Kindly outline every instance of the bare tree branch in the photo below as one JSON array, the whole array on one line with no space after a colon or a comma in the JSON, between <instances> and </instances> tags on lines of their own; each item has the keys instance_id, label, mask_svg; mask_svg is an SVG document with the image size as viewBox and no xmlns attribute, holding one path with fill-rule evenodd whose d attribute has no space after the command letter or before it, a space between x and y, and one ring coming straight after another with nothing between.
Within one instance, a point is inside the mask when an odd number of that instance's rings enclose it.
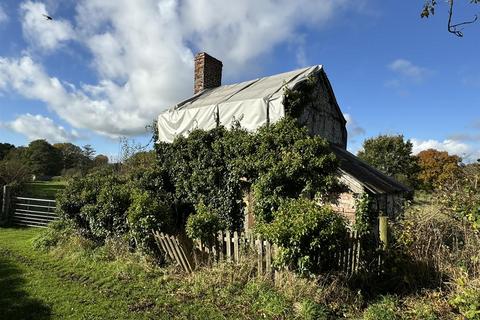
<instances>
[{"instance_id":1,"label":"bare tree branch","mask_svg":"<svg viewBox=\"0 0 480 320\"><path fill-rule=\"evenodd\" d=\"M458 30L457 28L460 26L475 23L478 19L478 17L479 16L475 15L473 20L460 23L456 24L452 24L452 20L453 10L454 0L449 0L449 6L450 4L449 11L448 28L448 32L454 34L459 37L463 37L463 33L462 31L463 29Z\"/></svg>"}]
</instances>

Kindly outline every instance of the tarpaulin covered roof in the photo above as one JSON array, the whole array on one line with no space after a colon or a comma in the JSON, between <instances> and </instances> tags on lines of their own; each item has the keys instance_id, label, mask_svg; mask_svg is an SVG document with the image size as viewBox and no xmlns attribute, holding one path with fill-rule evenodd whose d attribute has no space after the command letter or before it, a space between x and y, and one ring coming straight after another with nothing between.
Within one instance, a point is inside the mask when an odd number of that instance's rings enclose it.
<instances>
[{"instance_id":1,"label":"tarpaulin covered roof","mask_svg":"<svg viewBox=\"0 0 480 320\"><path fill-rule=\"evenodd\" d=\"M158 125L159 141L172 142L177 135L185 135L196 128L207 130L215 128L219 124L229 128L235 121L239 121L242 128L252 131L267 123L274 123L284 117L285 113L283 102L284 87L292 89L311 75L322 70L322 66L318 65L289 72L235 84L205 90L182 102L170 109L160 114L158 118Z\"/></svg>"}]
</instances>

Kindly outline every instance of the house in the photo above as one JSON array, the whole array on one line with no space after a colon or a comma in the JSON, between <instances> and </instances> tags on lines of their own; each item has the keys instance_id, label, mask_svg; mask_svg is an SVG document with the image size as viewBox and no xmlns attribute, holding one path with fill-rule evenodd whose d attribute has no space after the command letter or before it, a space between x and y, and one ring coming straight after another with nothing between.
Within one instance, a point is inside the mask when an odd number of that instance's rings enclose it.
<instances>
[{"instance_id":1,"label":"house","mask_svg":"<svg viewBox=\"0 0 480 320\"><path fill-rule=\"evenodd\" d=\"M220 125L227 127L238 121L242 127L250 131L254 131L261 126L277 122L288 112L284 97L286 88L300 92L303 99L302 109L295 115L299 122L308 128L310 134L321 136L330 142L332 150L340 160L340 178L348 187L349 191L341 195L334 209L342 213L351 221L355 220L356 198L363 193L368 193L372 200L372 208L380 215L387 215L393 218L401 213L404 197L410 190L401 184L370 166L346 150L347 146L347 136L346 121L339 107L323 66L317 65L289 72L229 85L221 85L222 69L222 62L205 53L198 53L195 58L194 83L194 96L179 103L170 109L160 114L158 118L159 141L172 142L176 135L186 135L195 128L208 130ZM253 223L251 211L247 209L246 225L247 229Z\"/></svg>"}]
</instances>

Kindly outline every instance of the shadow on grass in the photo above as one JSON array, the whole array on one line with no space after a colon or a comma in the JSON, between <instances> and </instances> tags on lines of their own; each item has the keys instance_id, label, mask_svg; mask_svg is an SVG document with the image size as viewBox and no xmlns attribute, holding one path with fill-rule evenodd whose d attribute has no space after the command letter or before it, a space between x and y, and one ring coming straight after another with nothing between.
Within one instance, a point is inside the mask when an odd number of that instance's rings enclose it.
<instances>
[{"instance_id":1,"label":"shadow on grass","mask_svg":"<svg viewBox=\"0 0 480 320\"><path fill-rule=\"evenodd\" d=\"M17 320L22 319L35 319L37 320L50 319L51 312L50 307L45 304L41 300L30 297L22 288L25 283L25 279L19 269L11 262L0 256L0 319Z\"/></svg>"}]
</instances>

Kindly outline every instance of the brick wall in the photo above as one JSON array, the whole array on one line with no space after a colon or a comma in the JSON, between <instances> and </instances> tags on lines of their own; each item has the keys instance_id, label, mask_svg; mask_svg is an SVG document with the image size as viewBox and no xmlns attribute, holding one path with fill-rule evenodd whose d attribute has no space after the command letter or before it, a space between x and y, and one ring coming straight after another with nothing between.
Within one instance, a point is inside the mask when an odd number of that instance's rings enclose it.
<instances>
[{"instance_id":1,"label":"brick wall","mask_svg":"<svg viewBox=\"0 0 480 320\"><path fill-rule=\"evenodd\" d=\"M195 56L194 84L194 92L195 94L205 89L213 88L217 87L221 85L222 71L223 66L222 62L207 54L203 52L199 53Z\"/></svg>"}]
</instances>

